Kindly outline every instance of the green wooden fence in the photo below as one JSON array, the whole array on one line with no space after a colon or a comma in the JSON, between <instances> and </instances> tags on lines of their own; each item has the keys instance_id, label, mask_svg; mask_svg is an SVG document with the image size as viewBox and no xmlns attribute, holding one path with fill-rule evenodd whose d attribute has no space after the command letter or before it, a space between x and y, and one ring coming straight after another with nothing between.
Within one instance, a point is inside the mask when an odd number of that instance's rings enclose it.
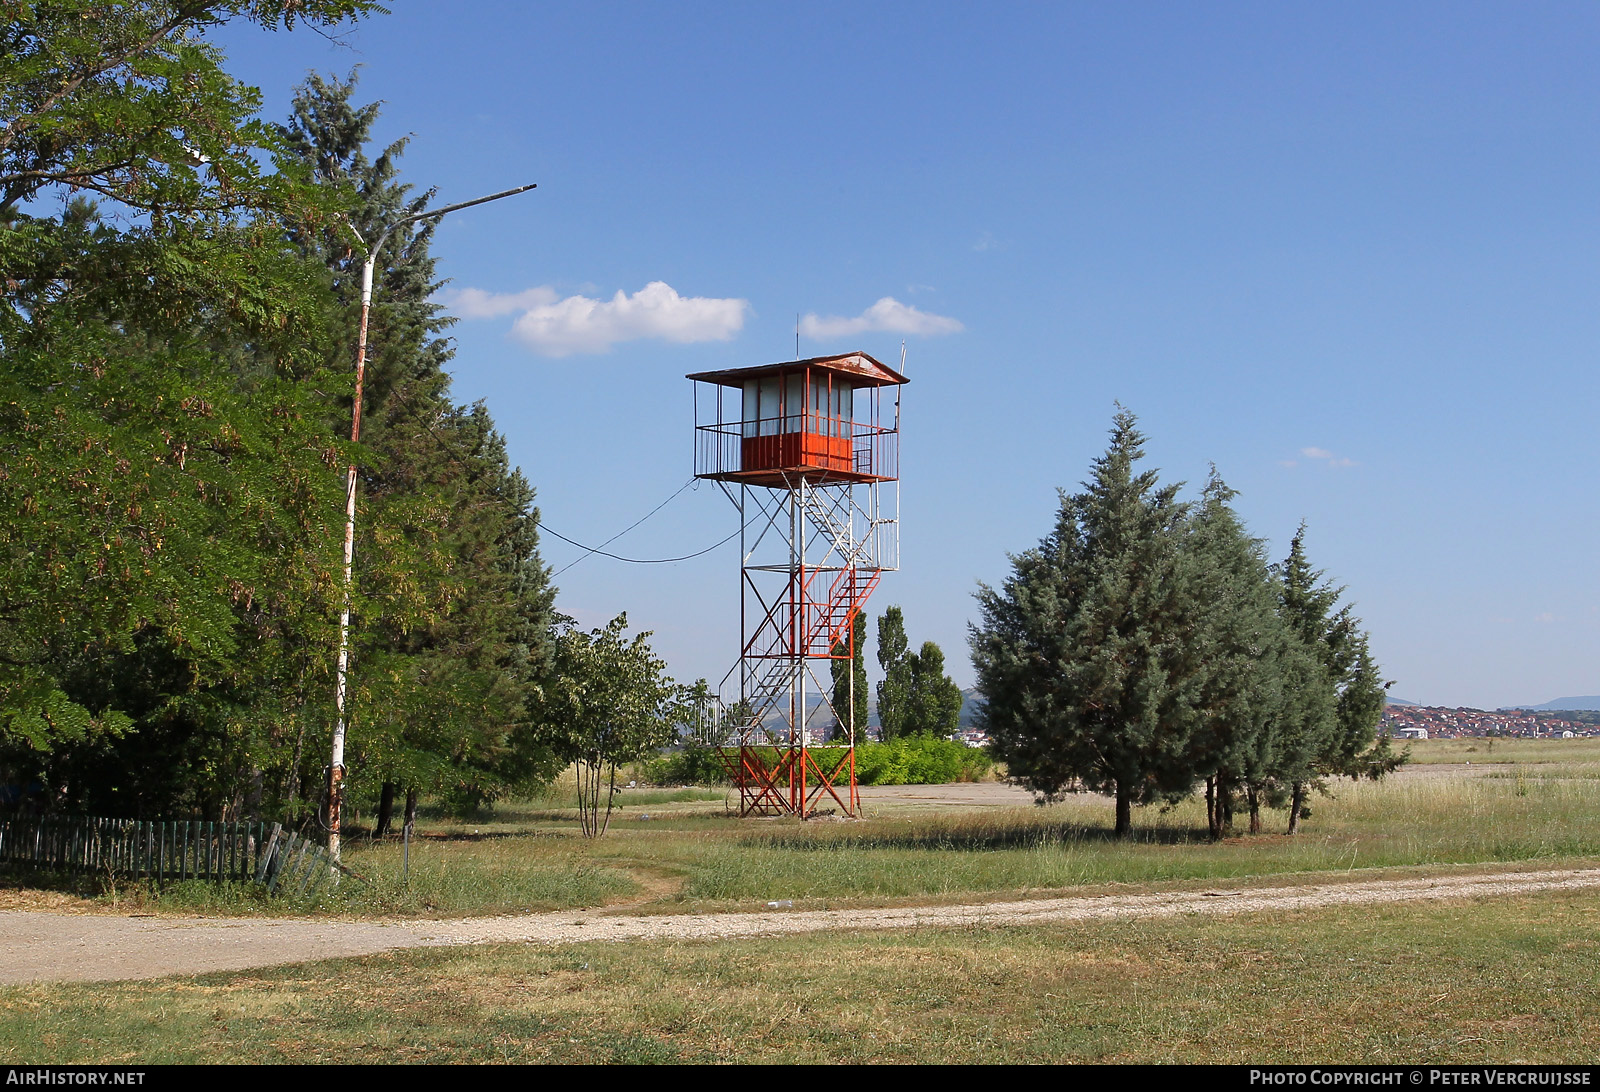
<instances>
[{"instance_id":1,"label":"green wooden fence","mask_svg":"<svg viewBox=\"0 0 1600 1092\"><path fill-rule=\"evenodd\" d=\"M0 820L0 863L151 878L159 883L182 880L251 882L263 884L274 893L306 894L320 887L335 868L326 848L277 824L188 821L143 821L89 817L55 817L51 818Z\"/></svg>"}]
</instances>

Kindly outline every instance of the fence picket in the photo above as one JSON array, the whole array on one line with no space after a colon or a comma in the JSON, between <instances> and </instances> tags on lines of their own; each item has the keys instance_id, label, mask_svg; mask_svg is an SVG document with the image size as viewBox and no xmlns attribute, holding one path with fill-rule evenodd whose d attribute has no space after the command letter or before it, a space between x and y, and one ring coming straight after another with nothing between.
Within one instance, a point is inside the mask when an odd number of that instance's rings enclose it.
<instances>
[{"instance_id":1,"label":"fence picket","mask_svg":"<svg viewBox=\"0 0 1600 1092\"><path fill-rule=\"evenodd\" d=\"M200 880L214 883L233 882L265 884L270 891L302 896L318 892L336 867L324 846L277 823L243 822L133 820L88 816L0 820L0 863L79 871L96 871L153 879L158 885L173 880Z\"/></svg>"},{"instance_id":2,"label":"fence picket","mask_svg":"<svg viewBox=\"0 0 1600 1092\"><path fill-rule=\"evenodd\" d=\"M268 885L269 892L275 893L278 886L281 883L297 839L296 833L291 831L281 841L269 867L270 879Z\"/></svg>"},{"instance_id":3,"label":"fence picket","mask_svg":"<svg viewBox=\"0 0 1600 1092\"><path fill-rule=\"evenodd\" d=\"M319 870L320 846L312 846L305 862L305 873L296 894L301 897L306 894L313 878Z\"/></svg>"},{"instance_id":4,"label":"fence picket","mask_svg":"<svg viewBox=\"0 0 1600 1092\"><path fill-rule=\"evenodd\" d=\"M258 856L255 880L258 884L267 882L271 861L282 831L281 825L274 822L270 835L267 840L265 846L261 848Z\"/></svg>"}]
</instances>

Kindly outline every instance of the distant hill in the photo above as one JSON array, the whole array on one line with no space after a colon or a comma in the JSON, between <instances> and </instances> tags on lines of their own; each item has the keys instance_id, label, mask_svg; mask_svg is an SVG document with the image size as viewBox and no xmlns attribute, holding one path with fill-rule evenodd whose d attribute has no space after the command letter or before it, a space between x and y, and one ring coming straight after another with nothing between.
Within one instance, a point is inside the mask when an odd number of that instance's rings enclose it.
<instances>
[{"instance_id":1,"label":"distant hill","mask_svg":"<svg viewBox=\"0 0 1600 1092\"><path fill-rule=\"evenodd\" d=\"M960 728L972 727L978 709L983 705L984 698L974 687L962 691L964 700L959 719ZM880 725L875 697L869 697L867 727L877 729ZM806 696L806 704L808 711L814 711L824 700L823 696L809 689ZM784 715L781 710L775 708L768 715L768 720L775 722Z\"/></svg>"},{"instance_id":2,"label":"distant hill","mask_svg":"<svg viewBox=\"0 0 1600 1092\"><path fill-rule=\"evenodd\" d=\"M1580 696L1559 698L1542 704L1532 704L1507 707L1532 711L1600 711L1600 696Z\"/></svg>"},{"instance_id":3,"label":"distant hill","mask_svg":"<svg viewBox=\"0 0 1600 1092\"><path fill-rule=\"evenodd\" d=\"M978 711L984 703L984 697L974 688L969 688L962 691L964 700L959 719L959 726L964 729L973 726Z\"/></svg>"},{"instance_id":4,"label":"distant hill","mask_svg":"<svg viewBox=\"0 0 1600 1092\"><path fill-rule=\"evenodd\" d=\"M1386 696L1386 704L1400 706L1416 706L1418 703L1412 701Z\"/></svg>"}]
</instances>

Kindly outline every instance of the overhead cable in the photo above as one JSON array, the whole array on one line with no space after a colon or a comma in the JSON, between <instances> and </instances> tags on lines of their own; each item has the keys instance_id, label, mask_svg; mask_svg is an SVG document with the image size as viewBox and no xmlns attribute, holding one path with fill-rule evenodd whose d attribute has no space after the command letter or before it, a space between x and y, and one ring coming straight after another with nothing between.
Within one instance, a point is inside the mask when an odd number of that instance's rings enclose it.
<instances>
[{"instance_id":1,"label":"overhead cable","mask_svg":"<svg viewBox=\"0 0 1600 1092\"><path fill-rule=\"evenodd\" d=\"M674 493L654 507L643 516L596 547L585 549L585 553L552 574L552 579L596 553L603 553L603 548L625 535L644 522L688 488L698 480L691 476ZM551 534L568 542L572 542L551 529ZM612 554L603 554L603 556L617 558Z\"/></svg>"},{"instance_id":2,"label":"overhead cable","mask_svg":"<svg viewBox=\"0 0 1600 1092\"><path fill-rule=\"evenodd\" d=\"M599 547L590 547L569 538L550 527L541 519L534 524L562 541L585 551L580 557L553 573L551 579L593 554L631 564L663 564L680 562L702 556L726 544L739 535L738 530L705 549L677 557L648 559L629 558L605 551L603 547L621 537L644 522L698 480L692 476L671 495L622 531L601 543ZM431 422L416 409L402 402L411 412L411 417L423 426L443 451L448 455L464 470L470 470L452 443L439 434Z\"/></svg>"}]
</instances>

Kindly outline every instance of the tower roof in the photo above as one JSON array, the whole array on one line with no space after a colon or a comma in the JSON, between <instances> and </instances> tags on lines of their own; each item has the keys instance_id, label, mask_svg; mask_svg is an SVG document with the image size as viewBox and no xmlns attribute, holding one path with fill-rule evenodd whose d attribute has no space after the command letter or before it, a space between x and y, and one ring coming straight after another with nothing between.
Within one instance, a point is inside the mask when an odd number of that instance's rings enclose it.
<instances>
[{"instance_id":1,"label":"tower roof","mask_svg":"<svg viewBox=\"0 0 1600 1092\"><path fill-rule=\"evenodd\" d=\"M838 355L817 357L742 368L693 373L686 377L692 380L739 388L748 380L785 374L803 368L832 372L848 378L855 387L876 387L905 384L910 380L861 350Z\"/></svg>"}]
</instances>

